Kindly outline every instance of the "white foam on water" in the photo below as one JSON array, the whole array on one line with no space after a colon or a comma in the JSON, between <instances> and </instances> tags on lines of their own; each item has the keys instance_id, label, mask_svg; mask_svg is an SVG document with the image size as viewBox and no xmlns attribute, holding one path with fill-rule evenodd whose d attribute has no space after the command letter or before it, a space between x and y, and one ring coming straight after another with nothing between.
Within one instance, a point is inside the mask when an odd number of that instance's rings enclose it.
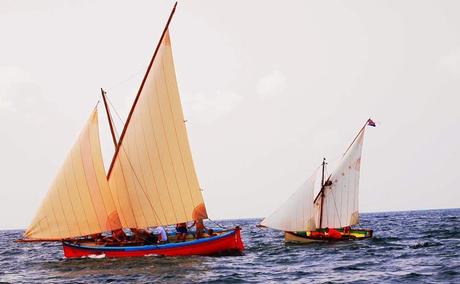
<instances>
[{"instance_id":1,"label":"white foam on water","mask_svg":"<svg viewBox=\"0 0 460 284\"><path fill-rule=\"evenodd\" d=\"M86 256L82 256L81 258L99 259L105 258L107 256L104 254L93 254Z\"/></svg>"}]
</instances>

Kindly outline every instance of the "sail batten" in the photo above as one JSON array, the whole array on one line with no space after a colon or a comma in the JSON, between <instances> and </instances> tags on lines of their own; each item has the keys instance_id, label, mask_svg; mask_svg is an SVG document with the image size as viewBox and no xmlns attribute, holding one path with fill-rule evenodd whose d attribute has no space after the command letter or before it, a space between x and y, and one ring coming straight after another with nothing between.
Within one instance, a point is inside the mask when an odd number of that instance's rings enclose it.
<instances>
[{"instance_id":1,"label":"sail batten","mask_svg":"<svg viewBox=\"0 0 460 284\"><path fill-rule=\"evenodd\" d=\"M98 130L98 116L96 108L92 113L86 125L68 155L54 180L33 221L24 234L24 238L28 240L54 240L78 237L121 228L121 223L109 189L102 160Z\"/></svg>"}]
</instances>

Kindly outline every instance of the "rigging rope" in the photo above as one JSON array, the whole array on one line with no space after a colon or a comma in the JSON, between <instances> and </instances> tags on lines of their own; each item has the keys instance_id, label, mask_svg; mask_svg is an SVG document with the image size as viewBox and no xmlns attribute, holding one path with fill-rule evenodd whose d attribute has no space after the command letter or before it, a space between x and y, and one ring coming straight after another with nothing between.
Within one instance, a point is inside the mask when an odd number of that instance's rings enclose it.
<instances>
[{"instance_id":1,"label":"rigging rope","mask_svg":"<svg viewBox=\"0 0 460 284\"><path fill-rule=\"evenodd\" d=\"M147 68L145 65L144 63L143 65L139 67L132 73L124 79L115 83L107 89L109 90L113 90L118 88L122 85L130 81L142 71L142 75L144 73Z\"/></svg>"},{"instance_id":2,"label":"rigging rope","mask_svg":"<svg viewBox=\"0 0 460 284\"><path fill-rule=\"evenodd\" d=\"M336 204L334 195L332 190L331 188L331 192L330 190L332 197L332 198L334 202L334 207L337 214L337 215L339 222L340 227L342 227L341 222L341 218L338 212L338 210Z\"/></svg>"},{"instance_id":3,"label":"rigging rope","mask_svg":"<svg viewBox=\"0 0 460 284\"><path fill-rule=\"evenodd\" d=\"M125 154L126 159L128 162L130 167L133 172L135 177L145 196L149 204L152 209L152 211L154 214L154 215L160 225L161 222L151 201L147 193L147 192L142 185L139 178L138 177L125 150L123 145L120 145L120 146ZM121 163L121 160L120 161ZM145 219L145 216L144 217Z\"/></svg>"},{"instance_id":4,"label":"rigging rope","mask_svg":"<svg viewBox=\"0 0 460 284\"><path fill-rule=\"evenodd\" d=\"M107 94L106 92L106 97L108 101L115 113L123 127L124 127L124 123L123 120L113 104L107 95ZM118 136L118 131L117 134Z\"/></svg>"},{"instance_id":5,"label":"rigging rope","mask_svg":"<svg viewBox=\"0 0 460 284\"><path fill-rule=\"evenodd\" d=\"M218 223L214 221L208 217L208 220L212 222L214 224L221 228L225 229L226 228L222 226Z\"/></svg>"}]
</instances>

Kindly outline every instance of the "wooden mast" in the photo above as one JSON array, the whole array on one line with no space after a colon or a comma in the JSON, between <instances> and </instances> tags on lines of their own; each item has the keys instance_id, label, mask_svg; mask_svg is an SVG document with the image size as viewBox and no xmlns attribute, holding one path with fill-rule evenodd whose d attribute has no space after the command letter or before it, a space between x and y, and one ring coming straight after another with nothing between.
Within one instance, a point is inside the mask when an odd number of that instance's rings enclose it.
<instances>
[{"instance_id":1,"label":"wooden mast","mask_svg":"<svg viewBox=\"0 0 460 284\"><path fill-rule=\"evenodd\" d=\"M144 86L148 75L153 65L154 61L162 42L165 35L168 29L170 23L175 12L176 7L178 2L176 2L171 12L167 22L160 38L148 67L141 84L132 106L121 134L114 153L110 166L107 176L108 179L111 174L116 158L121 147L121 144L125 135L130 121Z\"/></svg>"},{"instance_id":2,"label":"wooden mast","mask_svg":"<svg viewBox=\"0 0 460 284\"><path fill-rule=\"evenodd\" d=\"M115 148L117 148L117 144L118 145L114 129L112 117L107 102L106 95L105 97L106 92L101 88L101 93L103 100L107 116L110 128L113 141Z\"/></svg>"},{"instance_id":3,"label":"wooden mast","mask_svg":"<svg viewBox=\"0 0 460 284\"><path fill-rule=\"evenodd\" d=\"M324 184L325 166L326 162L324 161L327 159L323 158L322 167L322 172L321 189L321 193L320 191L321 197L320 221L319 228L323 227L322 226L323 211L324 195Z\"/></svg>"}]
</instances>

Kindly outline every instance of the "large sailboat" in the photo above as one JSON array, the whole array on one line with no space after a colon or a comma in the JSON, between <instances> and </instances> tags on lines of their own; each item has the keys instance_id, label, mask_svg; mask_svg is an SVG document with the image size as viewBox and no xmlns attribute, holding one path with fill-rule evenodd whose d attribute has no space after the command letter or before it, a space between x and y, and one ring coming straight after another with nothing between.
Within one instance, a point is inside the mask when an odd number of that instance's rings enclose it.
<instances>
[{"instance_id":1,"label":"large sailboat","mask_svg":"<svg viewBox=\"0 0 460 284\"><path fill-rule=\"evenodd\" d=\"M116 138L112 120L104 92L102 92L115 147L115 152L107 175L104 168L99 137L97 106L92 112L89 119L63 164L33 220L20 241L62 241L65 257L69 258L90 256L123 257L154 255L176 256L181 255L204 255L241 254L244 248L239 227L217 230L207 230L199 238L191 232L180 238L173 232L168 235L166 242L160 243L143 242L126 236L125 232L146 233L147 228L185 223L189 221L201 222L208 218L205 204L200 188L192 159L174 68L170 38L168 28L177 4L173 8L142 82L119 139Z\"/></svg>"},{"instance_id":2,"label":"large sailboat","mask_svg":"<svg viewBox=\"0 0 460 284\"><path fill-rule=\"evenodd\" d=\"M342 157L338 165L329 177L325 178L326 161L324 158L321 165L293 195L274 212L263 220L260 225L283 231L285 232L285 243L305 243L354 239L372 238L373 231L369 229L354 228L359 222L359 179L361 164L361 159L364 136L366 125L375 127L375 123L370 119L368 119ZM321 183L318 195L314 195L316 179L321 168Z\"/></svg>"}]
</instances>

